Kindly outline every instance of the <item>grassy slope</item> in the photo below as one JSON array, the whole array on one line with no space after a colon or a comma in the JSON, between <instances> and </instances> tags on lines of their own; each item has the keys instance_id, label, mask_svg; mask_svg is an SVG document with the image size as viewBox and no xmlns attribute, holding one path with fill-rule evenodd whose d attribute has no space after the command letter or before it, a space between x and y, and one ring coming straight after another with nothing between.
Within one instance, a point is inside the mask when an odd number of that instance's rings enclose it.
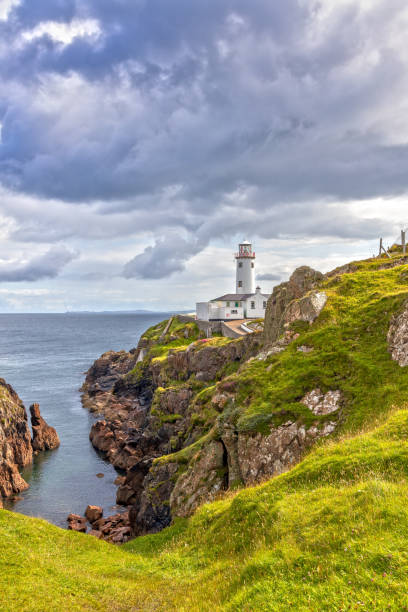
<instances>
[{"instance_id":1,"label":"grassy slope","mask_svg":"<svg viewBox=\"0 0 408 612\"><path fill-rule=\"evenodd\" d=\"M377 263L363 262L356 273L325 283L330 303L317 324L304 331L298 341L285 352L264 362L252 362L239 374L238 385L243 408L238 418L241 428L260 427L284 410L297 413L299 396L314 386L342 389L348 401L339 441L328 441L311 451L296 468L260 486L251 488L202 507L190 520L180 521L158 535L140 538L119 549L84 535L66 532L44 522L0 510L0 610L287 610L408 609L408 408L408 371L392 362L387 352L385 338L390 318L408 296L408 265L385 271L376 270ZM315 351L306 355L295 351L298 344L314 345Z\"/></svg>"},{"instance_id":2,"label":"grassy slope","mask_svg":"<svg viewBox=\"0 0 408 612\"><path fill-rule=\"evenodd\" d=\"M329 444L315 450L293 470L261 486L244 490L235 495L202 507L190 520L180 522L158 535L140 538L119 549L81 534L66 532L46 523L4 511L0 511L0 588L3 610L260 610L335 610L358 609L361 605L370 610L403 610L408 601L406 577L408 569L408 410L400 410L391 415L386 423L373 432Z\"/></svg>"},{"instance_id":3,"label":"grassy slope","mask_svg":"<svg viewBox=\"0 0 408 612\"><path fill-rule=\"evenodd\" d=\"M391 317L408 297L408 265L401 265L391 269L379 270L384 261L371 260L357 263L357 272L332 278L321 285L329 297L329 302L314 326L295 323L301 333L299 338L285 352L271 357L265 361L252 362L238 374L238 404L242 407L238 416L238 429L245 430L262 429L271 421L278 423L288 418L288 414L310 422L315 417L298 401L311 389L318 387L325 391L341 388L346 400L346 407L343 412L340 432L358 431L367 424L372 425L375 419L384 417L393 406L408 402L408 370L402 369L389 358L386 339ZM312 353L302 353L297 350L302 344L315 348Z\"/></svg>"}]
</instances>

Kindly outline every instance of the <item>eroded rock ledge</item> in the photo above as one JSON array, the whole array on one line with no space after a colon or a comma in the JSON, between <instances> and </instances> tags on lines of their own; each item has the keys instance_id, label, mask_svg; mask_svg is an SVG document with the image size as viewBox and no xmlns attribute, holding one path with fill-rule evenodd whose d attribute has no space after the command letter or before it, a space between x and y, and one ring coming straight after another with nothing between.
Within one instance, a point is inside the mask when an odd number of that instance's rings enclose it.
<instances>
[{"instance_id":1,"label":"eroded rock ledge","mask_svg":"<svg viewBox=\"0 0 408 612\"><path fill-rule=\"evenodd\" d=\"M22 402L13 388L0 378L0 500L20 493L29 487L19 473L19 469L24 468L32 462L33 456L33 450L37 450L37 444L31 438L26 410ZM36 407L36 418L58 437L55 431L47 425L40 415L38 403Z\"/></svg>"}]
</instances>

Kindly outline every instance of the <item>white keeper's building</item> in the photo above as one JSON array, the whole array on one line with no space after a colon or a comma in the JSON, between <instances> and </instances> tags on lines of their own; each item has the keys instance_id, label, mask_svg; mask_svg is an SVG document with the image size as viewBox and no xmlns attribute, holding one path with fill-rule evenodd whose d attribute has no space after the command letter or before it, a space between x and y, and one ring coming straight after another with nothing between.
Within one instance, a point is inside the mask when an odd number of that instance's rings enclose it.
<instances>
[{"instance_id":1,"label":"white keeper's building","mask_svg":"<svg viewBox=\"0 0 408 612\"><path fill-rule=\"evenodd\" d=\"M251 318L255 319L264 317L269 294L264 294L259 286L255 288L255 252L253 252L251 243L245 241L239 245L239 249L235 256L236 262L236 293L226 294L207 302L201 302L196 304L196 319L209 321L214 320L229 320Z\"/></svg>"}]
</instances>

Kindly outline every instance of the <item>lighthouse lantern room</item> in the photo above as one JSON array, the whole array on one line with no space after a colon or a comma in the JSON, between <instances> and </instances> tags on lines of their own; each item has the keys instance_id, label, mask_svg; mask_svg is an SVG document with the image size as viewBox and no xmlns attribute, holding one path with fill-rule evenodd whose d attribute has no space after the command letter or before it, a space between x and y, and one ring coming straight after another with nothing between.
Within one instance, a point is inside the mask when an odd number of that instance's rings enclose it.
<instances>
[{"instance_id":1,"label":"lighthouse lantern room","mask_svg":"<svg viewBox=\"0 0 408 612\"><path fill-rule=\"evenodd\" d=\"M239 244L239 249L235 256L236 262L236 294L255 294L255 252L252 251L252 243L245 241Z\"/></svg>"}]
</instances>

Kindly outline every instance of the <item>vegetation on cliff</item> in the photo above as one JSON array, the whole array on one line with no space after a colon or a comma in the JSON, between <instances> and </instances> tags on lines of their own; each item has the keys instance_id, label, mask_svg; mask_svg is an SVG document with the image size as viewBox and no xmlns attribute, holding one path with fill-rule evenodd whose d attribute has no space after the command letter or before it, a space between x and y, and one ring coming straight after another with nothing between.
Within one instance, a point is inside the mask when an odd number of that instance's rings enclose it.
<instances>
[{"instance_id":1,"label":"vegetation on cliff","mask_svg":"<svg viewBox=\"0 0 408 612\"><path fill-rule=\"evenodd\" d=\"M139 538L118 548L85 535L66 532L44 522L4 511L0 512L0 542L2 610L38 610L38 605L50 610L242 610L333 610L364 609L381 611L406 609L406 589L408 526L408 410L402 409L391 414L386 422L372 432L329 443L313 451L293 470L257 487L249 488L202 507L191 519L178 519L174 525L158 534Z\"/></svg>"},{"instance_id":2,"label":"vegetation on cliff","mask_svg":"<svg viewBox=\"0 0 408 612\"><path fill-rule=\"evenodd\" d=\"M141 430L137 435L128 427L116 437L123 444L112 452L112 459L123 459L123 448L134 458L125 483L138 510L145 508L144 520L158 512L151 524L156 529L172 519L174 524L158 534L139 537L119 549L81 534L66 533L43 522L0 511L0 557L8 561L0 573L0 584L8 609L37 610L40 603L49 610L278 610L407 610L406 574L408 570L408 369L402 366L408 362L408 264L398 253L388 258L356 262L323 277L306 269L295 281L276 288L269 304L264 336L257 334L244 340L199 342L197 326L175 319L148 330L141 341L141 352L120 357L128 365L114 377L110 358L103 359L103 377L95 367L89 389L108 391L112 410L119 406ZM323 306L312 320L309 309L316 291ZM142 440L150 461L132 455L132 448L139 449ZM109 423L99 427L114 440L116 434ZM264 477L264 484L243 487ZM135 408L133 398L140 398L141 404ZM216 500L200 506L205 499Z\"/></svg>"}]
</instances>

